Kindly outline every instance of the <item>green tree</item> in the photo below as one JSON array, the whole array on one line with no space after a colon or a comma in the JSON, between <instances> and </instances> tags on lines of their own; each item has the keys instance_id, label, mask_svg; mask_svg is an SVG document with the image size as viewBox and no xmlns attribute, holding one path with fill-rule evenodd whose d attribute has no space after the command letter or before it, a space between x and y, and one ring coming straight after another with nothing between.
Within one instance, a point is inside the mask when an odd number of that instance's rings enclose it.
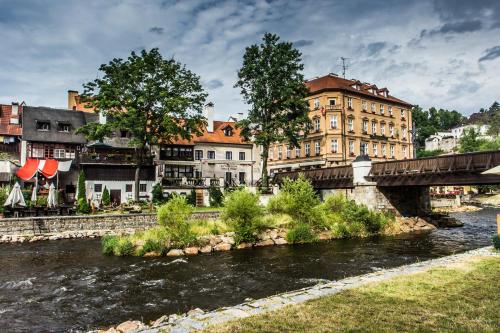
<instances>
[{"instance_id":1,"label":"green tree","mask_svg":"<svg viewBox=\"0 0 500 333\"><path fill-rule=\"evenodd\" d=\"M83 170L81 170L79 174L78 180L77 199L78 200L82 199L86 200L86 185L85 187L86 178L85 174Z\"/></svg>"},{"instance_id":2,"label":"green tree","mask_svg":"<svg viewBox=\"0 0 500 333\"><path fill-rule=\"evenodd\" d=\"M110 192L109 191L105 185L102 195L102 204L105 206L109 206L111 202Z\"/></svg>"},{"instance_id":3,"label":"green tree","mask_svg":"<svg viewBox=\"0 0 500 333\"><path fill-rule=\"evenodd\" d=\"M135 190L134 197L137 202L139 198L139 180L141 168L148 160L147 152L152 145L167 144L179 138L191 140L192 135L201 135L200 128L207 124L202 115L203 106L207 95L202 88L199 77L190 71L183 65L173 59L164 59L157 48L148 51L144 50L138 55L133 51L127 60L119 59L114 59L108 63L100 66L102 77L84 84L83 99L89 107L93 107L96 113L100 113L106 117L106 124L90 124L83 127L80 132L93 139L101 139L114 130L127 130L132 136L130 143L136 150Z\"/></svg>"},{"instance_id":4,"label":"green tree","mask_svg":"<svg viewBox=\"0 0 500 333\"><path fill-rule=\"evenodd\" d=\"M211 184L209 188L209 198L210 206L213 207L218 207L222 206L224 198L224 196L222 192L219 187Z\"/></svg>"},{"instance_id":5,"label":"green tree","mask_svg":"<svg viewBox=\"0 0 500 333\"><path fill-rule=\"evenodd\" d=\"M189 195L186 196L187 203L193 206L196 206L196 193L195 189L192 189Z\"/></svg>"},{"instance_id":6,"label":"green tree","mask_svg":"<svg viewBox=\"0 0 500 333\"><path fill-rule=\"evenodd\" d=\"M165 202L165 199L163 193L163 189L161 183L157 183L153 186L152 193L152 200L154 204L161 204Z\"/></svg>"},{"instance_id":7,"label":"green tree","mask_svg":"<svg viewBox=\"0 0 500 333\"><path fill-rule=\"evenodd\" d=\"M269 183L267 169L267 162L270 145L275 142L285 142L292 147L297 147L301 138L310 130L311 125L308 115L308 106L305 100L308 91L304 84L303 66L300 52L294 48L292 43L286 42L279 42L280 38L276 35L268 33L263 36L263 43L259 45L255 44L247 47L243 59L243 64L238 73L238 80L235 86L240 88L244 101L251 106L247 118L239 122L238 126L242 129L242 135L248 139L252 137L257 145L261 145L263 149L261 154L263 163L262 170L262 187L267 190Z\"/></svg>"},{"instance_id":8,"label":"green tree","mask_svg":"<svg viewBox=\"0 0 500 333\"><path fill-rule=\"evenodd\" d=\"M494 102L490 108L489 109L490 115L490 119L488 123L489 127L488 131L488 135L495 136L493 137L498 137L500 134L500 105L498 102Z\"/></svg>"},{"instance_id":9,"label":"green tree","mask_svg":"<svg viewBox=\"0 0 500 333\"><path fill-rule=\"evenodd\" d=\"M485 140L479 138L479 133L473 128L472 128L467 131L465 131L459 141L459 152L462 153L475 152L480 150L481 144L483 144Z\"/></svg>"}]
</instances>

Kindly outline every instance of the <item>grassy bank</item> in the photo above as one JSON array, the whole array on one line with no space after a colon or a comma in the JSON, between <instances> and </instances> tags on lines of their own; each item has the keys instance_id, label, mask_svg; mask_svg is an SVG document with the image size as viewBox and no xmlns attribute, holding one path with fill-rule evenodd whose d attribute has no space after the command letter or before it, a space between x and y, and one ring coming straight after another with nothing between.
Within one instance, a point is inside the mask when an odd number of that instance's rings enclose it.
<instances>
[{"instance_id":1,"label":"grassy bank","mask_svg":"<svg viewBox=\"0 0 500 333\"><path fill-rule=\"evenodd\" d=\"M500 285L497 280L500 275L500 258L485 258L466 262L462 265L448 268L439 268L423 273L396 278L385 282L343 292L334 296L326 297L299 305L290 306L277 312L273 312L211 327L203 332L209 333L236 332L416 332L497 332L500 325Z\"/></svg>"}]
</instances>

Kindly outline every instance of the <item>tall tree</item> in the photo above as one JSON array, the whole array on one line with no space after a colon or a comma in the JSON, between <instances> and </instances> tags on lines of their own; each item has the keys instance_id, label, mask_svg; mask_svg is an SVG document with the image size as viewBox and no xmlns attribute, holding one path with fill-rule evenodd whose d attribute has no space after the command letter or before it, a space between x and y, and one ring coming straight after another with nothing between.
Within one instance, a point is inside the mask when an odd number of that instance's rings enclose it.
<instances>
[{"instance_id":1,"label":"tall tree","mask_svg":"<svg viewBox=\"0 0 500 333\"><path fill-rule=\"evenodd\" d=\"M242 129L242 135L247 138L252 137L257 145L261 145L263 149L261 156L263 161L262 174L262 187L267 190L269 183L267 168L267 162L270 144L277 142L285 142L292 147L298 147L300 139L304 137L310 129L311 123L308 114L308 106L305 100L308 91L304 84L303 66L300 52L289 42L279 42L280 38L276 35L268 33L263 36L263 42L259 45L255 44L246 48L243 58L243 64L238 73L238 80L235 86L240 88L244 101L251 106L247 118L239 122L238 126Z\"/></svg>"},{"instance_id":2,"label":"tall tree","mask_svg":"<svg viewBox=\"0 0 500 333\"><path fill-rule=\"evenodd\" d=\"M144 50L138 55L133 51L127 60L115 59L99 67L104 76L84 85L83 100L98 113L102 113L107 119L106 124L89 124L80 130L92 139L101 139L113 130L128 130L132 137L130 144L136 149L135 192L135 200L139 201L139 181L141 168L146 162L148 149L153 145L169 143L179 138L190 139L192 135L201 135L201 127L207 123L202 115L203 106L207 95L202 88L199 77L190 71L183 65L173 59L164 59L157 48L148 51Z\"/></svg>"},{"instance_id":3,"label":"tall tree","mask_svg":"<svg viewBox=\"0 0 500 333\"><path fill-rule=\"evenodd\" d=\"M500 105L498 102L494 102L488 111L490 114L490 119L488 123L489 125L488 134L494 137L498 137L500 134Z\"/></svg>"}]
</instances>

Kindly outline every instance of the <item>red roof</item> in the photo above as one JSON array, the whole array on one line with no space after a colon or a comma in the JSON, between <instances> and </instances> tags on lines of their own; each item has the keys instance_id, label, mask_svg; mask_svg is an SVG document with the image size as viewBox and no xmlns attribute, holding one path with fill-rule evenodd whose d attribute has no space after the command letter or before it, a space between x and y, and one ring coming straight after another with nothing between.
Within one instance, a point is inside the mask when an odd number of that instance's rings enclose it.
<instances>
[{"instance_id":1,"label":"red roof","mask_svg":"<svg viewBox=\"0 0 500 333\"><path fill-rule=\"evenodd\" d=\"M18 106L18 115L12 117L12 105L6 105L0 104L0 135L21 136L22 134L21 117L22 119L22 110L23 106L21 105ZM11 119L17 119L17 124L11 124Z\"/></svg>"},{"instance_id":2,"label":"red roof","mask_svg":"<svg viewBox=\"0 0 500 333\"><path fill-rule=\"evenodd\" d=\"M362 83L357 80L350 80L342 78L332 74L331 74L310 80L305 83L311 94L317 93L330 90L345 90L357 94L364 95L368 97L375 98L406 105L411 108L411 104L388 94L388 89L384 88L378 89L376 85L368 83ZM369 92L369 88L376 89L376 93ZM382 93L387 90L387 97ZM354 86L359 85L359 90Z\"/></svg>"},{"instance_id":3,"label":"red roof","mask_svg":"<svg viewBox=\"0 0 500 333\"><path fill-rule=\"evenodd\" d=\"M213 124L214 125L213 132L210 132L205 129L201 136L194 136L190 141L181 139L174 142L174 144L184 144L207 143L237 144L253 144L249 141L246 141L241 135L241 130L236 127L236 122L222 121L214 121ZM232 136L226 136L224 129L229 125L232 129Z\"/></svg>"}]
</instances>

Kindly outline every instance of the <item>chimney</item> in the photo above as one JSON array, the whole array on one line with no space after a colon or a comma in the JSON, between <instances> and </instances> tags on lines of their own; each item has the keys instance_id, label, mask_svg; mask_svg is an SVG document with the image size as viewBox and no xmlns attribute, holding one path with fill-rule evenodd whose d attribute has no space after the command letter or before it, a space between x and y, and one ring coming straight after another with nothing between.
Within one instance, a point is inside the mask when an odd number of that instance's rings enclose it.
<instances>
[{"instance_id":1,"label":"chimney","mask_svg":"<svg viewBox=\"0 0 500 333\"><path fill-rule=\"evenodd\" d=\"M213 132L213 121L214 107L214 103L212 102L210 102L206 104L204 108L203 115L206 118L207 122L207 131L209 132Z\"/></svg>"},{"instance_id":2,"label":"chimney","mask_svg":"<svg viewBox=\"0 0 500 333\"><path fill-rule=\"evenodd\" d=\"M72 110L76 110L77 106L77 99L79 96L79 95L78 91L72 90L68 90L67 96L68 98L68 109Z\"/></svg>"},{"instance_id":3,"label":"chimney","mask_svg":"<svg viewBox=\"0 0 500 333\"><path fill-rule=\"evenodd\" d=\"M14 116L18 116L19 114L19 103L15 102L12 102L11 111L11 115Z\"/></svg>"}]
</instances>

